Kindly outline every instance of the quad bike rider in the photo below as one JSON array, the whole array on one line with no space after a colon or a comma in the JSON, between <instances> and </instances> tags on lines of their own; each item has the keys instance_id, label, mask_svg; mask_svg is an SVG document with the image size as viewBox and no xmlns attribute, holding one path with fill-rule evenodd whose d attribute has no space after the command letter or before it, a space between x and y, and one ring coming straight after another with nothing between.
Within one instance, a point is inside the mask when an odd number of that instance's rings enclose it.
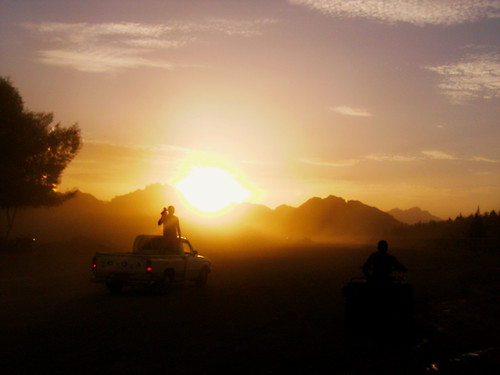
<instances>
[{"instance_id":1,"label":"quad bike rider","mask_svg":"<svg viewBox=\"0 0 500 375\"><path fill-rule=\"evenodd\" d=\"M395 257L387 253L388 247L388 241L380 240L377 247L378 251L371 254L367 260L361 268L366 276L368 281L373 282L388 282L392 281L392 275L393 271L406 272L407 268L400 264Z\"/></svg>"},{"instance_id":2,"label":"quad bike rider","mask_svg":"<svg viewBox=\"0 0 500 375\"><path fill-rule=\"evenodd\" d=\"M360 329L364 331L370 331L376 329L402 328L407 326L411 320L413 309L413 294L412 287L402 275L407 269L393 256L387 253L388 243L383 240L378 243L377 252L371 254L362 267L365 277L354 277L343 289L343 294L346 298L346 322L351 329ZM395 272L399 272L399 276L394 276Z\"/></svg>"}]
</instances>

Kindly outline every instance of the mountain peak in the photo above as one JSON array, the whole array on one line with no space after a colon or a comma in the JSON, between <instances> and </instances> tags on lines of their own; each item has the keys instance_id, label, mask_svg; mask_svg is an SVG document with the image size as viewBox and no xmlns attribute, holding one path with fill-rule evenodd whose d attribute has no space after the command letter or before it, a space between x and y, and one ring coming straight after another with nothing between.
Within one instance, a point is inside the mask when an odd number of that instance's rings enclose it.
<instances>
[{"instance_id":1,"label":"mountain peak","mask_svg":"<svg viewBox=\"0 0 500 375\"><path fill-rule=\"evenodd\" d=\"M159 183L148 185L143 189L138 189L130 193L114 197L109 203L111 209L120 211L148 213L151 212L161 211L162 207L170 205L176 206L179 202L177 191L176 189L168 185L163 185Z\"/></svg>"},{"instance_id":2,"label":"mountain peak","mask_svg":"<svg viewBox=\"0 0 500 375\"><path fill-rule=\"evenodd\" d=\"M397 208L395 208L387 212L389 214L398 220L407 224L413 225L420 222L424 223L432 221L442 221L442 219L436 216L432 215L429 211L423 210L418 207L413 207L408 209L404 210Z\"/></svg>"},{"instance_id":3,"label":"mountain peak","mask_svg":"<svg viewBox=\"0 0 500 375\"><path fill-rule=\"evenodd\" d=\"M322 207L320 208L335 206L341 206L346 204L346 201L342 198L337 197L333 195L329 195L329 196L325 198L315 197L309 199L304 203L300 206L297 208L302 209L312 209L316 207Z\"/></svg>"}]
</instances>

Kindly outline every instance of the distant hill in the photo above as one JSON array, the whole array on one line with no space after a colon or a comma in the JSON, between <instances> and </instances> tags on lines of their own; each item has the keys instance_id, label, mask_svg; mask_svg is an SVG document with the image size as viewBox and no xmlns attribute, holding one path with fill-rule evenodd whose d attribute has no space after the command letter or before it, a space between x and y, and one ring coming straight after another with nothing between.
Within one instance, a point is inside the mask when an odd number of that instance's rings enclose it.
<instances>
[{"instance_id":1,"label":"distant hill","mask_svg":"<svg viewBox=\"0 0 500 375\"><path fill-rule=\"evenodd\" d=\"M78 192L75 196L64 203L63 205L54 207L52 209L62 210L65 211L78 213L87 212L92 212L101 213L107 211L107 202L102 201L96 198L92 195L87 193L82 192Z\"/></svg>"},{"instance_id":2,"label":"distant hill","mask_svg":"<svg viewBox=\"0 0 500 375\"><path fill-rule=\"evenodd\" d=\"M442 219L438 217L433 215L427 211L422 210L418 207L414 207L406 210L403 210L396 208L387 212L396 219L404 223L412 225L420 222L425 223L432 221L442 221Z\"/></svg>"},{"instance_id":3,"label":"distant hill","mask_svg":"<svg viewBox=\"0 0 500 375\"><path fill-rule=\"evenodd\" d=\"M402 224L386 213L357 201L348 201L331 195L324 199L316 197L310 199L296 209L282 208L276 210L276 221L281 223L283 229L288 232L289 237L305 237L317 240L361 243L368 242L381 238L393 228Z\"/></svg>"},{"instance_id":4,"label":"distant hill","mask_svg":"<svg viewBox=\"0 0 500 375\"><path fill-rule=\"evenodd\" d=\"M273 210L263 206L252 205L247 203L238 207L240 220L245 225L260 229L261 231L294 241L312 240L317 241L359 243L371 242L382 237L395 227L402 224L391 216L373 207L368 206L358 201L346 201L342 198L331 196L324 198L315 197L296 208L285 205L280 206Z\"/></svg>"},{"instance_id":5,"label":"distant hill","mask_svg":"<svg viewBox=\"0 0 500 375\"><path fill-rule=\"evenodd\" d=\"M151 214L153 213L159 217L161 211L163 207L171 205L175 206L179 206L180 202L178 191L173 187L157 183L124 195L114 197L108 204L108 209L117 212L128 214L135 214L139 213L144 214Z\"/></svg>"},{"instance_id":6,"label":"distant hill","mask_svg":"<svg viewBox=\"0 0 500 375\"><path fill-rule=\"evenodd\" d=\"M258 242L260 238L273 238L281 240L362 243L372 242L383 237L401 223L390 215L374 207L368 206L358 201L347 201L342 198L331 196L324 198L313 197L298 207L283 205L273 209L263 205L244 203L235 205L226 217L195 216L183 202L175 188L159 184L154 184L127 194L115 197L109 202L98 200L90 194L80 192L72 199L56 207L20 210L14 226L13 236L27 235L36 237L44 241L65 240L80 236L85 237L101 238L105 240L116 239L122 244L130 244L134 236L139 233L162 233L157 223L162 207L172 204L176 207L176 212L180 219L183 234L200 238L204 237L209 240L216 237L223 238L247 238Z\"/></svg>"}]
</instances>

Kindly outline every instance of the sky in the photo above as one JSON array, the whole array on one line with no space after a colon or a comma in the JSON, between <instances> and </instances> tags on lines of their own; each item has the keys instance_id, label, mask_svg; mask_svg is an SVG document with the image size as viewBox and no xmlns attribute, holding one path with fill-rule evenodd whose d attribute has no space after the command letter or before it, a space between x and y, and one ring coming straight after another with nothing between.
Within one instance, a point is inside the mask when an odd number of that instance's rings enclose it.
<instances>
[{"instance_id":1,"label":"sky","mask_svg":"<svg viewBox=\"0 0 500 375\"><path fill-rule=\"evenodd\" d=\"M63 174L60 190L76 187L105 201L154 183L173 184L191 166L215 166L227 170L252 191L249 200L273 208L282 204L297 206L312 197L334 195L384 209L419 207L443 218L500 209L500 1L473 0L385 0L324 0L84 1L0 1L0 75L10 77L29 110L51 112L64 127L78 122L85 145Z\"/></svg>"}]
</instances>

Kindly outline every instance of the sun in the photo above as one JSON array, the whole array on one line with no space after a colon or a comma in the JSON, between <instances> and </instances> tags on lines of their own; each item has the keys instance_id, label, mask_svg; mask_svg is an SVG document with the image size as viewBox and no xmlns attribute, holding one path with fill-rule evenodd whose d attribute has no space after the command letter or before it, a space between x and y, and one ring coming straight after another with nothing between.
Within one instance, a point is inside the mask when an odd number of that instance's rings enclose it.
<instances>
[{"instance_id":1,"label":"sun","mask_svg":"<svg viewBox=\"0 0 500 375\"><path fill-rule=\"evenodd\" d=\"M190 169L174 186L178 189L188 204L197 210L206 213L214 213L222 211L235 203L240 203L249 197L250 193L248 189L244 188L240 182L227 170L218 167L196 166Z\"/></svg>"}]
</instances>

